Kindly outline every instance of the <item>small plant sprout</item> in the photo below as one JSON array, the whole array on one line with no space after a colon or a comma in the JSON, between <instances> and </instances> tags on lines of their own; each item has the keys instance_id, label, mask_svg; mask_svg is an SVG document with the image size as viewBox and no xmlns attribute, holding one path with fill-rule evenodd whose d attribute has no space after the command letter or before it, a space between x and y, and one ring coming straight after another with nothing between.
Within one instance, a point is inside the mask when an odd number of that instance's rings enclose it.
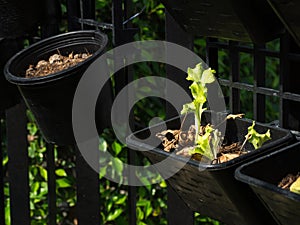
<instances>
[{"instance_id":1,"label":"small plant sprout","mask_svg":"<svg viewBox=\"0 0 300 225\"><path fill-rule=\"evenodd\" d=\"M243 147L247 141L251 143L254 147L256 149L260 148L266 141L271 140L271 138L270 129L268 129L266 133L262 134L258 133L254 128L255 124L255 121L253 121L252 125L248 127L248 132L246 136L244 137L246 138L244 144L243 142Z\"/></svg>"},{"instance_id":2,"label":"small plant sprout","mask_svg":"<svg viewBox=\"0 0 300 225\"><path fill-rule=\"evenodd\" d=\"M195 119L195 132L194 145L188 153L192 155L197 154L204 156L213 161L213 160L217 159L217 155L223 140L221 134L217 128L220 124L214 127L212 125L208 124L204 126L201 126L202 113L207 109L204 106L207 101L207 91L208 93L207 85L216 81L214 74L216 72L210 68L204 69L201 63L198 63L195 68L188 68L187 73L188 73L187 80L192 81L192 83L189 87L194 101L183 105L183 110L182 108L181 114L194 113ZM254 129L255 123L254 121L253 124L248 127L248 134L244 137L246 138L240 149L243 151L243 147L248 140L254 147L256 149L260 148L266 141L271 139L270 129L264 134L259 133ZM243 114L235 114L237 115L229 114L226 118L222 123L230 119L242 118Z\"/></svg>"},{"instance_id":3,"label":"small plant sprout","mask_svg":"<svg viewBox=\"0 0 300 225\"><path fill-rule=\"evenodd\" d=\"M210 68L204 69L201 63L198 63L195 68L188 68L188 75L186 79L193 82L190 86L191 93L194 100L190 103L185 104L182 109L181 114L186 114L190 112L193 112L195 116L195 126L196 130L195 143L195 148L189 153L193 154L198 153L207 157L212 160L216 157L216 154L212 148L211 149L211 139L216 138L218 132L214 131L211 125L206 125L205 131L203 135L200 135L201 125L201 121L202 113L207 109L203 107L207 100L207 93L208 89L207 89L206 85L215 81L214 75L215 71ZM214 143L216 141L212 141Z\"/></svg>"}]
</instances>

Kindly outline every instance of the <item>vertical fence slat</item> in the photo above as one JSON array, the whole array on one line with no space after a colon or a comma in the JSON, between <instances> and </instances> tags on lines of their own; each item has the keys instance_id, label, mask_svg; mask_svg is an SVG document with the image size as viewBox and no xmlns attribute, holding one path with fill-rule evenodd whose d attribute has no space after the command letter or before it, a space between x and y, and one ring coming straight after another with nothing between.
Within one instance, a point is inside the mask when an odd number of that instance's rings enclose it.
<instances>
[{"instance_id":1,"label":"vertical fence slat","mask_svg":"<svg viewBox=\"0 0 300 225\"><path fill-rule=\"evenodd\" d=\"M233 41L229 41L229 53L231 65L231 74L230 81L232 82L236 82L240 80L240 72L239 57L239 53L237 49L235 47L238 43ZM231 93L229 102L230 106L230 111L233 113L240 113L240 90L236 89L237 88L230 87L230 93Z\"/></svg>"},{"instance_id":2,"label":"vertical fence slat","mask_svg":"<svg viewBox=\"0 0 300 225\"><path fill-rule=\"evenodd\" d=\"M3 162L3 157L2 140L2 128L1 119L5 118L4 117L4 115L3 111L0 110L0 224L3 225L5 224L5 212L4 193L4 174L2 162Z\"/></svg>"},{"instance_id":3,"label":"vertical fence slat","mask_svg":"<svg viewBox=\"0 0 300 225\"><path fill-rule=\"evenodd\" d=\"M279 102L279 118L280 124L278 124L282 127L286 127L285 116L283 112L284 106L285 101L283 100L282 95L284 91L285 87L285 74L289 73L288 62L287 56L289 47L288 35L287 34L280 38L280 72L279 70L280 76L280 85L279 89L280 93Z\"/></svg>"},{"instance_id":4,"label":"vertical fence slat","mask_svg":"<svg viewBox=\"0 0 300 225\"><path fill-rule=\"evenodd\" d=\"M167 188L168 198L167 202L168 212L167 218L168 222L168 225L182 225L180 224L190 225L194 224L194 213L187 206L179 197L175 191L169 186ZM191 36L184 32L174 20L169 13L166 12L166 40L172 42L179 44L188 48L192 49L193 44L193 40ZM186 74L183 72L171 66L166 67L167 74L167 78L174 81L187 91L189 84L186 80ZM174 111L171 106L167 103L167 117L169 118L175 116ZM165 88L168 90L168 87Z\"/></svg>"},{"instance_id":5,"label":"vertical fence slat","mask_svg":"<svg viewBox=\"0 0 300 225\"><path fill-rule=\"evenodd\" d=\"M209 66L210 67L216 71L216 75L218 76L219 69L218 62L218 48L212 47L210 46L210 42L213 42L218 40L214 38L207 38L206 43L206 62Z\"/></svg>"},{"instance_id":6,"label":"vertical fence slat","mask_svg":"<svg viewBox=\"0 0 300 225\"><path fill-rule=\"evenodd\" d=\"M67 7L68 19L68 31L80 30L81 26L80 25L75 19L76 17L79 18L80 16L80 5L79 0L67 0L66 3Z\"/></svg>"},{"instance_id":7,"label":"vertical fence slat","mask_svg":"<svg viewBox=\"0 0 300 225\"><path fill-rule=\"evenodd\" d=\"M11 217L11 225L29 225L30 223L29 193L28 165L27 138L27 132L26 125L27 127L26 109L24 104L21 103L7 110L6 114L7 132L7 148L9 160L8 164L9 182L10 197Z\"/></svg>"},{"instance_id":8,"label":"vertical fence slat","mask_svg":"<svg viewBox=\"0 0 300 225\"><path fill-rule=\"evenodd\" d=\"M47 161L48 185L48 224L51 225L56 225L56 182L55 169L55 165L54 146L51 144L47 144L47 154L46 152Z\"/></svg>"},{"instance_id":9,"label":"vertical fence slat","mask_svg":"<svg viewBox=\"0 0 300 225\"><path fill-rule=\"evenodd\" d=\"M81 154L77 146L75 146L76 154L76 173L77 195L77 205L76 205L78 224L81 225L99 225L100 221L100 202L99 179L99 174L90 167ZM93 158L99 162L99 155L97 151L89 153L93 154Z\"/></svg>"},{"instance_id":10,"label":"vertical fence slat","mask_svg":"<svg viewBox=\"0 0 300 225\"><path fill-rule=\"evenodd\" d=\"M263 55L260 51L259 53L259 49L265 48L265 45L255 45L254 47L254 90L256 89L255 88L265 86L265 78L266 72L265 74L266 69L265 68L266 64L266 60L265 55ZM265 113L266 107L265 109L266 104L266 100L265 95L259 94L254 91L253 96L254 117L255 120L261 122L265 122L265 117L266 117Z\"/></svg>"}]
</instances>

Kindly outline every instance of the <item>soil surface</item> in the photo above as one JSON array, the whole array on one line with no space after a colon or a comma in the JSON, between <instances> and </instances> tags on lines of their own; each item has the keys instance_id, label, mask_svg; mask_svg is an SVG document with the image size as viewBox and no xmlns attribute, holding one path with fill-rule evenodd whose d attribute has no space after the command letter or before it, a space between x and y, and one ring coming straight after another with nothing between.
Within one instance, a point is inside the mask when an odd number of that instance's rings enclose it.
<instances>
[{"instance_id":1,"label":"soil surface","mask_svg":"<svg viewBox=\"0 0 300 225\"><path fill-rule=\"evenodd\" d=\"M91 56L92 55L88 53L84 53L74 54L72 53L67 56L64 56L60 54L54 54L50 56L48 60L40 60L37 64L36 66L32 65L31 64L27 70L26 69L26 73L25 77L28 78L45 76L62 71L63 70L72 67L85 60Z\"/></svg>"},{"instance_id":2,"label":"soil surface","mask_svg":"<svg viewBox=\"0 0 300 225\"><path fill-rule=\"evenodd\" d=\"M191 125L188 131L177 130L166 130L156 135L162 142L162 146L165 152L174 152L178 155L181 155L186 157L190 157L190 152L194 147L195 130L195 126ZM213 164L226 162L247 153L246 149L242 149L242 143L232 143L227 145L221 145L217 155L217 159L211 162ZM206 162L209 160L204 158L201 154L193 154L191 158L198 161ZM201 126L200 135L203 135L205 131L205 126Z\"/></svg>"},{"instance_id":3,"label":"soil surface","mask_svg":"<svg viewBox=\"0 0 300 225\"><path fill-rule=\"evenodd\" d=\"M278 185L278 187L289 190L291 185L300 177L300 171L299 173L295 175L293 174L289 174L282 179Z\"/></svg>"}]
</instances>

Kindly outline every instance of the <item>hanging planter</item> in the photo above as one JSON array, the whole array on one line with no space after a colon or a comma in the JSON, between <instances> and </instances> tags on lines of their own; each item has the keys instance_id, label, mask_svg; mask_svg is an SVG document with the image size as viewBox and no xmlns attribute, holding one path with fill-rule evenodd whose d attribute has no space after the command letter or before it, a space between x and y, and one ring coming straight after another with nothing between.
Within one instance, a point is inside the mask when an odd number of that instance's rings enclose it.
<instances>
[{"instance_id":1,"label":"hanging planter","mask_svg":"<svg viewBox=\"0 0 300 225\"><path fill-rule=\"evenodd\" d=\"M192 159L185 164L182 169L172 176L167 181L183 200L192 210L200 213L228 224L272 224L272 219L268 213L250 188L241 182L237 181L234 177L234 171L238 166L255 158L271 152L278 147L285 145L293 140L292 136L289 131L276 127L272 127L257 123L256 128L257 131L264 132L270 129L272 140L266 143L259 149L255 150L252 148L251 152L221 164L204 164ZM157 143L158 140L149 139L149 143L139 141L134 137L147 137L150 129L152 133L160 133L164 128L164 124L159 124L136 133L127 138L127 143L131 148L140 150L153 164L160 162L168 158L173 161L167 165L175 168L167 168L171 171L175 171L177 167L186 162L184 157L163 151L161 147L152 146L151 143ZM245 119L235 119L227 122L225 138L228 142L243 142L247 129L253 122ZM178 129L180 126L180 121L178 117L167 121L167 129ZM194 123L192 114L186 118L185 124L189 125ZM210 121L210 113L204 113L205 123ZM164 175L166 171L157 171Z\"/></svg>"},{"instance_id":2,"label":"hanging planter","mask_svg":"<svg viewBox=\"0 0 300 225\"><path fill-rule=\"evenodd\" d=\"M28 107L32 112L43 135L46 141L50 143L54 143L58 145L67 145L74 144L74 140L72 126L72 104L77 85L84 72L91 63L104 52L108 40L106 35L98 31L75 31L51 37L34 44L12 57L7 63L4 70L6 78L9 82L17 85ZM25 77L25 73L28 69L29 65L35 65L39 62L40 63L57 56L66 56L79 54L86 53L93 54L83 61L69 68L45 76L31 77ZM106 102L109 102L111 96L110 93L106 93Z\"/></svg>"},{"instance_id":3,"label":"hanging planter","mask_svg":"<svg viewBox=\"0 0 300 225\"><path fill-rule=\"evenodd\" d=\"M249 185L268 209L279 224L284 225L299 225L300 209L300 194L294 193L288 189L284 189L278 186L282 179L289 174L297 175L300 171L300 143L299 142L271 153L261 158L259 158L238 168L235 175L237 179Z\"/></svg>"},{"instance_id":4,"label":"hanging planter","mask_svg":"<svg viewBox=\"0 0 300 225\"><path fill-rule=\"evenodd\" d=\"M196 35L211 37L221 38L240 41L263 43L271 40L277 37L284 31L283 26L267 2L268 1L254 0L255 1L247 0L245 1L231 0L179 0L175 1L171 0L161 0L167 10L181 27L189 33Z\"/></svg>"},{"instance_id":5,"label":"hanging planter","mask_svg":"<svg viewBox=\"0 0 300 225\"><path fill-rule=\"evenodd\" d=\"M287 30L293 37L299 46L300 46L300 15L299 17L300 2L298 1L284 0L281 1L277 0L268 0L268 1L273 9L284 25Z\"/></svg>"},{"instance_id":6,"label":"hanging planter","mask_svg":"<svg viewBox=\"0 0 300 225\"><path fill-rule=\"evenodd\" d=\"M294 139L290 132L281 128L268 126L241 118L241 114L235 115L228 115L211 111L203 112L208 90L206 85L215 82L212 69L205 69L199 64L193 69L189 68L187 80L193 81L190 87L194 101L184 104L181 113L187 115L181 122L180 117L167 121L167 130L162 123L131 135L127 139L127 144L134 149L140 150L153 163L164 178L168 178L168 182L183 200L192 210L226 223L227 224L275 224L271 217L251 189L246 185L234 179L234 171L238 166L255 158L269 153L280 147L289 144ZM149 129L155 135L145 139L137 139L137 137L149 137ZM226 123L226 129L219 128Z\"/></svg>"}]
</instances>

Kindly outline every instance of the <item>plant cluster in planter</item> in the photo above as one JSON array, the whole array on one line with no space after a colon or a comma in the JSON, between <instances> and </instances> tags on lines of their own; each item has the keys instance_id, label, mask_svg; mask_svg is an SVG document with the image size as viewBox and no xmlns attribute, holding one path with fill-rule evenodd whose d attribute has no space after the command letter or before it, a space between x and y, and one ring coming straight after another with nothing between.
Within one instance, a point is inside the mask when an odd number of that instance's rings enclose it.
<instances>
[{"instance_id":1,"label":"plant cluster in planter","mask_svg":"<svg viewBox=\"0 0 300 225\"><path fill-rule=\"evenodd\" d=\"M247 153L249 150L245 149L246 142L250 142L253 146L256 149L260 148L265 142L271 139L270 128L265 133L261 134L256 131L254 127L256 123L253 121L252 125L248 127L248 132L245 136L243 143L236 142L228 144L224 143L222 135L218 128L219 124L214 126L209 123L203 125L202 119L202 115L206 108L204 107L207 100L207 92L209 92L206 85L216 81L214 75L215 71L210 68L205 70L200 62L194 69L188 67L188 75L186 79L192 82L190 89L194 100L190 103L184 104L181 114L187 115L189 113L193 113L195 118L195 124L190 126L187 131L182 130L182 125L179 130L168 130L158 133L157 136L161 139L164 150L168 152L175 151L177 155L181 155L189 157L196 160L215 163L223 163ZM231 119L242 118L243 114L234 115L230 114L221 123Z\"/></svg>"},{"instance_id":2,"label":"plant cluster in planter","mask_svg":"<svg viewBox=\"0 0 300 225\"><path fill-rule=\"evenodd\" d=\"M265 155L294 141L294 138L290 131L277 127L270 126L242 118L242 115L228 115L223 112L217 112L205 110L204 106L206 102L208 85L212 82L216 82L211 69L203 70L200 64L193 69L188 70L188 79L192 81L191 89L194 102L184 105L182 115L134 133L127 137L127 145L133 149L138 150L147 157L161 175L175 191L191 210L210 217L228 224L260 225L271 224L277 224L253 191L249 186L235 179L234 174L236 169L241 165L252 160L257 157ZM237 153L233 154L228 149L238 149ZM219 153L225 159L223 163L218 157ZM218 152L223 148L230 152ZM157 135L149 135L149 133Z\"/></svg>"}]
</instances>

